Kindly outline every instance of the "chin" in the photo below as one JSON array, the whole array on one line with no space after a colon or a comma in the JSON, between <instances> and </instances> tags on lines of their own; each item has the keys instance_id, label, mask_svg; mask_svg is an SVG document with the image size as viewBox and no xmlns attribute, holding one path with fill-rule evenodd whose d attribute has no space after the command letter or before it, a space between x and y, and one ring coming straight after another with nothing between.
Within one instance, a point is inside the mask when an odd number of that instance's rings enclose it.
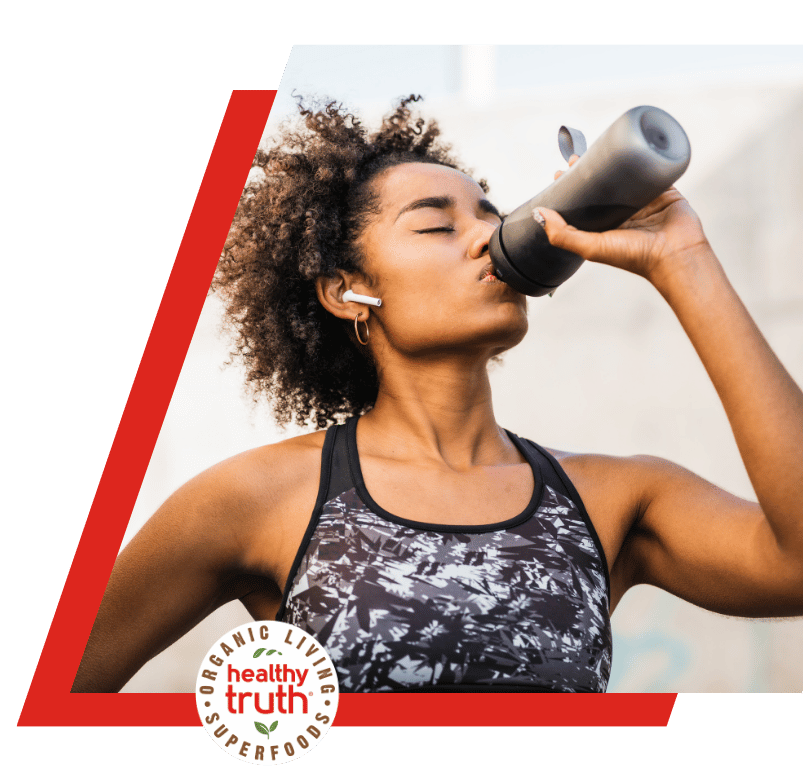
<instances>
[{"instance_id":1,"label":"chin","mask_svg":"<svg viewBox=\"0 0 803 770\"><path fill-rule=\"evenodd\" d=\"M503 341L501 341L499 347L492 350L492 355L495 356L507 351L519 344L524 338L528 329L526 323L523 329L516 335L511 334Z\"/></svg>"},{"instance_id":2,"label":"chin","mask_svg":"<svg viewBox=\"0 0 803 770\"><path fill-rule=\"evenodd\" d=\"M488 330L486 335L482 335L484 342L491 344L491 355L496 356L518 345L525 337L529 326L526 311L515 314L515 318L506 319L504 323L496 326L496 328Z\"/></svg>"},{"instance_id":3,"label":"chin","mask_svg":"<svg viewBox=\"0 0 803 770\"><path fill-rule=\"evenodd\" d=\"M506 303L505 307L505 316L502 322L503 330L509 332L512 336L516 338L514 344L518 344L526 334L529 326L528 317L528 308L526 303L517 303Z\"/></svg>"}]
</instances>

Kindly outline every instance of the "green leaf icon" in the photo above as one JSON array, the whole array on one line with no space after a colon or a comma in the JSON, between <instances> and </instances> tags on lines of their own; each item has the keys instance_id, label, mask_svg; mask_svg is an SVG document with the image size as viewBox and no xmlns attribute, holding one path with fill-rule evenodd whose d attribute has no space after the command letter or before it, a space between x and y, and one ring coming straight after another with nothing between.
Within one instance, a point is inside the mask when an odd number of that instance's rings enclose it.
<instances>
[{"instance_id":1,"label":"green leaf icon","mask_svg":"<svg viewBox=\"0 0 803 770\"><path fill-rule=\"evenodd\" d=\"M276 650L272 649L267 652L266 655L270 655L276 652Z\"/></svg>"},{"instance_id":2,"label":"green leaf icon","mask_svg":"<svg viewBox=\"0 0 803 770\"><path fill-rule=\"evenodd\" d=\"M260 722L253 722L258 732L262 734L269 735L270 731L267 726Z\"/></svg>"},{"instance_id":3,"label":"green leaf icon","mask_svg":"<svg viewBox=\"0 0 803 770\"><path fill-rule=\"evenodd\" d=\"M253 658L257 658L262 652L264 652L266 648L260 648L256 650L253 655Z\"/></svg>"},{"instance_id":4,"label":"green leaf icon","mask_svg":"<svg viewBox=\"0 0 803 770\"><path fill-rule=\"evenodd\" d=\"M274 721L274 723L269 727L270 731L275 731L278 725L278 721Z\"/></svg>"}]
</instances>

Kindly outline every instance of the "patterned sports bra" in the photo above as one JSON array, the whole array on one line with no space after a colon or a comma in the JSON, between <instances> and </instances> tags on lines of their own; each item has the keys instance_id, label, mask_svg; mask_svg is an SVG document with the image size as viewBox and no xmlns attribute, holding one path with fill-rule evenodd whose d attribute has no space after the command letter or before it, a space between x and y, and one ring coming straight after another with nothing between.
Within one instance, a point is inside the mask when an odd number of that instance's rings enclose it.
<instances>
[{"instance_id":1,"label":"patterned sports bra","mask_svg":"<svg viewBox=\"0 0 803 770\"><path fill-rule=\"evenodd\" d=\"M612 643L609 613L610 583L604 551L577 491L554 458L535 444L507 433L530 464L534 477L534 493L525 511L511 519L490 525L442 525L416 522L395 516L374 503L364 484L356 444L357 417L327 430L323 448L321 480L316 506L290 572L277 619L302 627L324 645L336 666L342 692L436 691L445 692L605 692L610 672Z\"/></svg>"}]
</instances>

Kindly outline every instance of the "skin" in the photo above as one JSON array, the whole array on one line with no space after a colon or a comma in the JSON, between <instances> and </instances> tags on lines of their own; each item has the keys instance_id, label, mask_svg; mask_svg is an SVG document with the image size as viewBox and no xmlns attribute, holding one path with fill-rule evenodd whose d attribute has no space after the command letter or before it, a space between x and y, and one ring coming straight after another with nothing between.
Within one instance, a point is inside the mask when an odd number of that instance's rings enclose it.
<instances>
[{"instance_id":1,"label":"skin","mask_svg":"<svg viewBox=\"0 0 803 770\"><path fill-rule=\"evenodd\" d=\"M721 399L759 503L736 498L677 465L657 458L581 455L551 450L579 491L600 538L611 575L611 612L632 585L650 583L709 610L746 617L793 616L803 613L803 394L777 360L729 283L689 204L673 187L616 231L592 235L570 228L555 211L541 210L550 241L586 258L640 274L665 297L695 347ZM358 422L357 442L366 485L379 506L408 519L447 524L485 524L510 519L526 507L533 490L532 470L494 419L487 370L488 359L518 343L527 331L526 299L499 280L479 280L489 261L487 243L499 221L476 182L455 169L412 162L385 171L373 182L380 194L380 212L362 234L363 272L318 279L318 297L329 312L347 321L365 320L381 382L376 406ZM142 665L222 604L239 598L256 619L273 619L317 497L323 430L244 453L211 468L180 488L152 517L118 558L72 690L97 692L118 691ZM383 299L380 309L342 300L346 289Z\"/></svg>"}]
</instances>

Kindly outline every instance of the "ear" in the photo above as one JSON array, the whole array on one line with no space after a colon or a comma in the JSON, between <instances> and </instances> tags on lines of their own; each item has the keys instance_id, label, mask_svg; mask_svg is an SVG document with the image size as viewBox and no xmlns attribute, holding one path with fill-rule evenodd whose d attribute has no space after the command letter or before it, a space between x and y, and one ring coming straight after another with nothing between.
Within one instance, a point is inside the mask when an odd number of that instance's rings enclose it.
<instances>
[{"instance_id":1,"label":"ear","mask_svg":"<svg viewBox=\"0 0 803 770\"><path fill-rule=\"evenodd\" d=\"M334 277L319 276L316 280L316 290L319 301L328 312L341 319L352 321L359 315L363 321L367 319L370 311L366 305L353 301L343 302L343 295L349 288L356 293L370 293L364 278L356 274L352 274L339 269Z\"/></svg>"}]
</instances>

